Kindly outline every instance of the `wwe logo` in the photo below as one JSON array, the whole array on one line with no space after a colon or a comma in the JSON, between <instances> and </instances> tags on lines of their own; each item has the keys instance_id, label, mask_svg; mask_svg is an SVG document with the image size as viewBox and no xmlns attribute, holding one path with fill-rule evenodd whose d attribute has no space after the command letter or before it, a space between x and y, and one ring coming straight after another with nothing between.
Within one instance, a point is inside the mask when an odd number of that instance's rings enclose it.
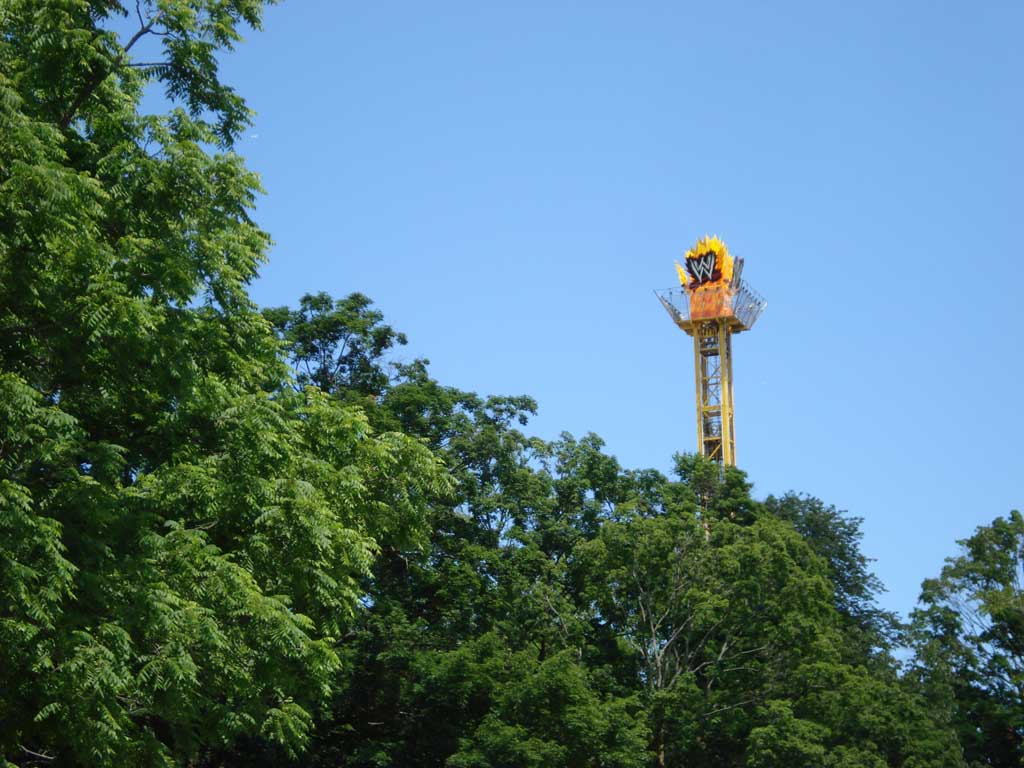
<instances>
[{"instance_id":1,"label":"wwe logo","mask_svg":"<svg viewBox=\"0 0 1024 768\"><path fill-rule=\"evenodd\" d=\"M694 280L699 284L703 284L712 280L716 264L716 255L712 250L696 258L686 259L686 269Z\"/></svg>"}]
</instances>

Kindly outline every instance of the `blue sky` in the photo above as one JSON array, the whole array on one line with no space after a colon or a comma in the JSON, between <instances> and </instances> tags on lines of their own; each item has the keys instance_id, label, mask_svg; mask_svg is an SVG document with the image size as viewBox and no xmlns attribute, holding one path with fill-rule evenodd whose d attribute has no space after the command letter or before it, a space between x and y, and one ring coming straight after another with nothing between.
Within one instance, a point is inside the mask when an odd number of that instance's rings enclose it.
<instances>
[{"instance_id":1,"label":"blue sky","mask_svg":"<svg viewBox=\"0 0 1024 768\"><path fill-rule=\"evenodd\" d=\"M304 291L365 292L411 340L402 357L428 356L440 381L484 393L531 394L541 403L532 431L545 437L595 431L625 466L669 468L671 453L695 447L691 341L673 326L651 291L675 282L673 263L698 236L717 232L746 263L745 278L770 301L759 325L734 341L738 460L761 496L793 489L810 493L864 518L865 550L888 589L882 605L905 613L914 605L921 579L936 575L958 539L1022 503L1024 412L1022 408L1021 214L1024 4L1014 3L732 3L355 4L294 0L269 10L265 27L224 63L225 75L260 114L239 149L265 181L257 218L277 242L253 294L262 305L293 304Z\"/></svg>"}]
</instances>

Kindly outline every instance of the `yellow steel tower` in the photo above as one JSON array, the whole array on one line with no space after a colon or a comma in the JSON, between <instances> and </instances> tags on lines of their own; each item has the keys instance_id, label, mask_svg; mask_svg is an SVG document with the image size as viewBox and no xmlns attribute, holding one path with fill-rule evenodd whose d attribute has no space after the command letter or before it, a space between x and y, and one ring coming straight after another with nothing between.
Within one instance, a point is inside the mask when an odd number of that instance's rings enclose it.
<instances>
[{"instance_id":1,"label":"yellow steel tower","mask_svg":"<svg viewBox=\"0 0 1024 768\"><path fill-rule=\"evenodd\" d=\"M700 453L720 463L736 465L732 364L732 335L752 328L767 303L741 280L743 259L731 257L723 241L716 237L704 237L686 253L683 266L676 264L681 288L655 292L678 327L693 337L696 387L697 443Z\"/></svg>"}]
</instances>

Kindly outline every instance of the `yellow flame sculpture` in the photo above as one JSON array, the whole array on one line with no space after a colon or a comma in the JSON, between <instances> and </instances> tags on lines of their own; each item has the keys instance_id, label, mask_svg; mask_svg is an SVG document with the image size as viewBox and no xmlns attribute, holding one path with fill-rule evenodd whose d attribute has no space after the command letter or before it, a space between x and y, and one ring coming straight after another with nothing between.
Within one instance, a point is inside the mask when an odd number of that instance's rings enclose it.
<instances>
[{"instance_id":1,"label":"yellow flame sculpture","mask_svg":"<svg viewBox=\"0 0 1024 768\"><path fill-rule=\"evenodd\" d=\"M694 280L683 266L676 262L676 266L681 285L690 290L731 282L734 268L734 261L725 244L717 235L706 236L697 241L695 245L686 252L685 259L690 260L696 260L710 253L714 253L716 257L716 272L721 273L714 281L701 284Z\"/></svg>"}]
</instances>

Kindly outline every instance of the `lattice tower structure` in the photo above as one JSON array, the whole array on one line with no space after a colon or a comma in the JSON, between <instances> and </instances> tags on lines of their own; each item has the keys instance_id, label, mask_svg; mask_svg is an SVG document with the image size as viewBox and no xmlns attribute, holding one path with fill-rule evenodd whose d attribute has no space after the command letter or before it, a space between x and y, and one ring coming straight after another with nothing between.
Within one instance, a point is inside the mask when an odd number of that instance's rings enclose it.
<instances>
[{"instance_id":1,"label":"lattice tower structure","mask_svg":"<svg viewBox=\"0 0 1024 768\"><path fill-rule=\"evenodd\" d=\"M741 280L743 259L730 257L723 243L715 238L710 247L706 247L708 237L687 253L685 268L677 264L681 287L655 291L656 295L677 326L693 338L696 397L697 448L699 453L723 465L736 465L736 451L732 353L732 336L751 329L767 305L766 301Z\"/></svg>"}]
</instances>

